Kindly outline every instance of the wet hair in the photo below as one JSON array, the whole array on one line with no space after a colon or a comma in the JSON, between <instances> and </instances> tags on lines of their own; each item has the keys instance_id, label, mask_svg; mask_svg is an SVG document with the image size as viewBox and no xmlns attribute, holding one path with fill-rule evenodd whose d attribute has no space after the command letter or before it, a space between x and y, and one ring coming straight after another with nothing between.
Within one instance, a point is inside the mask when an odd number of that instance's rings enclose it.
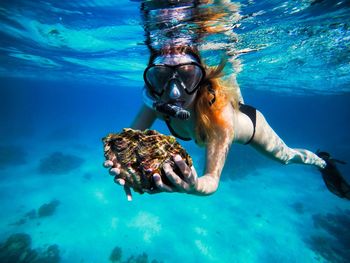
<instances>
[{"instance_id":1,"label":"wet hair","mask_svg":"<svg viewBox=\"0 0 350 263\"><path fill-rule=\"evenodd\" d=\"M236 85L236 81L231 78L229 79L224 79L223 69L227 61L228 60L222 59L219 65L212 67L204 66L206 70L206 76L200 85L201 85L197 95L195 107L196 117L196 140L199 145L204 145L209 141L211 141L221 137L229 128L229 122L232 120L227 120L223 114L223 109L230 103L236 110L238 107L239 97L237 91L239 89Z\"/></svg>"}]
</instances>

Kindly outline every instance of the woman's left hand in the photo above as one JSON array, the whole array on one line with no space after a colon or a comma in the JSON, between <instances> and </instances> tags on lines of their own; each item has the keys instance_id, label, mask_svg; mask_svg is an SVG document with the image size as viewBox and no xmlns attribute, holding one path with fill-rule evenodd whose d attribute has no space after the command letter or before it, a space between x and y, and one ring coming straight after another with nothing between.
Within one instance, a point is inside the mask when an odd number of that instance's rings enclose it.
<instances>
[{"instance_id":1,"label":"woman's left hand","mask_svg":"<svg viewBox=\"0 0 350 263\"><path fill-rule=\"evenodd\" d=\"M156 173L152 176L157 187L157 190L153 193L158 192L180 192L192 194L195 194L197 191L198 178L196 170L193 166L189 167L185 161L180 155L175 155L173 159L175 163L178 167L181 172L181 176L176 174L169 163L165 163L163 166L164 173L171 182L172 186L164 184L162 180L160 175ZM151 193L153 192L148 192Z\"/></svg>"}]
</instances>

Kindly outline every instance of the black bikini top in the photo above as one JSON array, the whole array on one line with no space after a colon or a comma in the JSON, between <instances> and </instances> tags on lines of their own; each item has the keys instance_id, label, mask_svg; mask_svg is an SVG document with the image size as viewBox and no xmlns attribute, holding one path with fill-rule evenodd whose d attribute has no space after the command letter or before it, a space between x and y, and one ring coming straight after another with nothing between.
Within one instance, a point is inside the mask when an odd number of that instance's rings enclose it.
<instances>
[{"instance_id":1,"label":"black bikini top","mask_svg":"<svg viewBox=\"0 0 350 263\"><path fill-rule=\"evenodd\" d=\"M239 106L240 106L239 110L243 113L247 115L251 120L253 124L253 132L251 138L244 144L246 145L250 143L254 138L256 130L256 109L253 107L252 106L240 103ZM168 128L172 135L175 136L175 137L185 141L189 141L193 139L190 138L183 137L179 135L178 135L172 127L170 122L170 118L169 116L165 116L165 121Z\"/></svg>"},{"instance_id":2,"label":"black bikini top","mask_svg":"<svg viewBox=\"0 0 350 263\"><path fill-rule=\"evenodd\" d=\"M165 116L165 121L168 128L172 135L175 136L175 137L185 141L189 141L193 139L190 138L186 138L179 135L178 135L172 127L170 122L170 118L169 116Z\"/></svg>"}]
</instances>

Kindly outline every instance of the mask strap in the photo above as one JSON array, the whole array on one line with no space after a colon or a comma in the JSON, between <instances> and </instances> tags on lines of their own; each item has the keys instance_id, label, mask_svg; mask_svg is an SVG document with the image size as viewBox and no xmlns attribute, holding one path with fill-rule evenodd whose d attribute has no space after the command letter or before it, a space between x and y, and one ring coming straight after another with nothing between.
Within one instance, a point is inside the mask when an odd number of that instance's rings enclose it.
<instances>
[{"instance_id":1,"label":"mask strap","mask_svg":"<svg viewBox=\"0 0 350 263\"><path fill-rule=\"evenodd\" d=\"M155 98L154 98L146 87L144 87L143 90L143 100L144 104L150 108L151 109L153 109L153 105L155 101Z\"/></svg>"}]
</instances>

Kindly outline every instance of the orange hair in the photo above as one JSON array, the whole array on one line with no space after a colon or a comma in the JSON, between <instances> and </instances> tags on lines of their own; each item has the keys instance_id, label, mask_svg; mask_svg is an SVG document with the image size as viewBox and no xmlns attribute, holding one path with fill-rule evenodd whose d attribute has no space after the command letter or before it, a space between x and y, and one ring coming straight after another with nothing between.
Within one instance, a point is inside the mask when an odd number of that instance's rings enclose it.
<instances>
[{"instance_id":1,"label":"orange hair","mask_svg":"<svg viewBox=\"0 0 350 263\"><path fill-rule=\"evenodd\" d=\"M222 71L226 61L222 61L218 66L209 68L207 67L205 80L202 83L197 95L195 108L196 118L196 137L198 144L203 145L207 143L207 142L219 137L221 134L225 133L228 128L228 122L233 120L228 120L222 115L224 107L230 104L235 108L238 108L238 95L236 91L237 89L235 82L228 80L222 80Z\"/></svg>"}]
</instances>

